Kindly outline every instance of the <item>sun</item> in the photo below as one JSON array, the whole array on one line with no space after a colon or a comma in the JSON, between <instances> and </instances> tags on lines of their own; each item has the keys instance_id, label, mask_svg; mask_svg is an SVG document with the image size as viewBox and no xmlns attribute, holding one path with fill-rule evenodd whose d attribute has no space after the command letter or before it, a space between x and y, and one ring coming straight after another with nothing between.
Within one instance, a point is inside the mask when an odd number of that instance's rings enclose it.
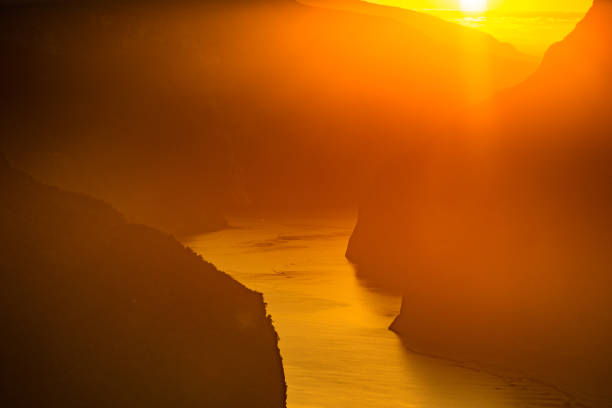
<instances>
[{"instance_id":1,"label":"sun","mask_svg":"<svg viewBox=\"0 0 612 408\"><path fill-rule=\"evenodd\" d=\"M472 12L485 11L487 8L487 0L461 0L461 11Z\"/></svg>"}]
</instances>

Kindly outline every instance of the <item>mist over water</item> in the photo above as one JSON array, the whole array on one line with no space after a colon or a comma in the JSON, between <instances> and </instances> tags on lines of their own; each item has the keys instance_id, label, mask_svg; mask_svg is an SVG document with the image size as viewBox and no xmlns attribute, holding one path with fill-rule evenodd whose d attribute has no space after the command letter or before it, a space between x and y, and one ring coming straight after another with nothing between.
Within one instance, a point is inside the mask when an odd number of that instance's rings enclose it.
<instances>
[{"instance_id":1,"label":"mist over water","mask_svg":"<svg viewBox=\"0 0 612 408\"><path fill-rule=\"evenodd\" d=\"M288 407L293 408L366 408L374 407L466 408L571 407L564 396L549 388L526 381L505 379L464 367L456 363L414 354L406 350L399 338L387 328L400 309L400 298L378 292L356 277L353 269L343 256L354 222L352 217L339 218L279 220L229 219L233 228L186 239L185 244L245 285L263 293L279 336L288 389Z\"/></svg>"}]
</instances>

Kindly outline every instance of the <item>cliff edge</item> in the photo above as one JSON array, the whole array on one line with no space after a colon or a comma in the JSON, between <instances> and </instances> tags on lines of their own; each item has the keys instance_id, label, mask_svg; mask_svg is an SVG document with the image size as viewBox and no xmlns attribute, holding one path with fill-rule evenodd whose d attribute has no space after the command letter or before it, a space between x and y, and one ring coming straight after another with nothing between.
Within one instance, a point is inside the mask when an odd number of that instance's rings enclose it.
<instances>
[{"instance_id":1,"label":"cliff edge","mask_svg":"<svg viewBox=\"0 0 612 408\"><path fill-rule=\"evenodd\" d=\"M612 58L611 32L612 2L598 0L571 35L550 49L537 72L522 84L506 91L430 138L429 142L406 149L390 158L361 205L359 219L347 249L347 257L356 264L358 273L387 288L402 291L404 300L401 312L392 327L411 349L470 362L552 384L572 394L580 405L610 408L609 368L612 364L612 319L609 314L612 290L611 226L612 128Z\"/></svg>"},{"instance_id":2,"label":"cliff edge","mask_svg":"<svg viewBox=\"0 0 612 408\"><path fill-rule=\"evenodd\" d=\"M169 236L147 227L127 223L121 215L103 202L41 184L26 174L13 168L2 158L0 162L0 189L3 198L0 204L0 310L3 344L1 352L0 399L2 406L73 407L195 407L285 407L286 389L277 336L261 295L242 286Z\"/></svg>"}]
</instances>

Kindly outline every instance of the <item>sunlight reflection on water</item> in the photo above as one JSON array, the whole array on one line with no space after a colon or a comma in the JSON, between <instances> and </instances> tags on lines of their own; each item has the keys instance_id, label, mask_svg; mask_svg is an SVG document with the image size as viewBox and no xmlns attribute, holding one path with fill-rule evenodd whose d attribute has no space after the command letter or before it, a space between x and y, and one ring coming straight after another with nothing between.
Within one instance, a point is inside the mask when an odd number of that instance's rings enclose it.
<instances>
[{"instance_id":1,"label":"sunlight reflection on water","mask_svg":"<svg viewBox=\"0 0 612 408\"><path fill-rule=\"evenodd\" d=\"M263 293L280 338L280 346L287 379L289 408L393 408L397 407L432 408L481 408L567 407L564 397L551 390L524 381L512 381L465 368L457 364L410 353L402 345L398 337L387 329L400 307L400 298L379 293L357 279L351 266L343 255L354 222L352 218L285 220L230 219L234 228L190 238L184 242L205 258L249 287Z\"/></svg>"}]
</instances>

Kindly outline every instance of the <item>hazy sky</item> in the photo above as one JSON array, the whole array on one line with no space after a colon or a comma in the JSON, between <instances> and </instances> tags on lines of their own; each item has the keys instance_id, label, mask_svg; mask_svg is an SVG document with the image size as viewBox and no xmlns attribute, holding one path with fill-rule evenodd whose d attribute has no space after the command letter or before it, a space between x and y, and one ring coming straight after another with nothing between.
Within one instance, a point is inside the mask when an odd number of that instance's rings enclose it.
<instances>
[{"instance_id":1,"label":"hazy sky","mask_svg":"<svg viewBox=\"0 0 612 408\"><path fill-rule=\"evenodd\" d=\"M489 33L498 39L512 44L520 50L535 56L541 56L553 43L561 40L572 31L577 23L592 5L592 0L487 0L487 9L497 11L497 13L485 14L466 14L459 12L450 12L441 10L460 10L462 0L365 0L370 2L410 9L420 10L429 9L428 13L453 22ZM524 15L520 12L529 13Z\"/></svg>"},{"instance_id":2,"label":"hazy sky","mask_svg":"<svg viewBox=\"0 0 612 408\"><path fill-rule=\"evenodd\" d=\"M583 11L592 5L592 0L488 0L490 9L500 9L510 11ZM369 1L414 9L436 8L439 9L458 9L460 0L371 0Z\"/></svg>"}]
</instances>

